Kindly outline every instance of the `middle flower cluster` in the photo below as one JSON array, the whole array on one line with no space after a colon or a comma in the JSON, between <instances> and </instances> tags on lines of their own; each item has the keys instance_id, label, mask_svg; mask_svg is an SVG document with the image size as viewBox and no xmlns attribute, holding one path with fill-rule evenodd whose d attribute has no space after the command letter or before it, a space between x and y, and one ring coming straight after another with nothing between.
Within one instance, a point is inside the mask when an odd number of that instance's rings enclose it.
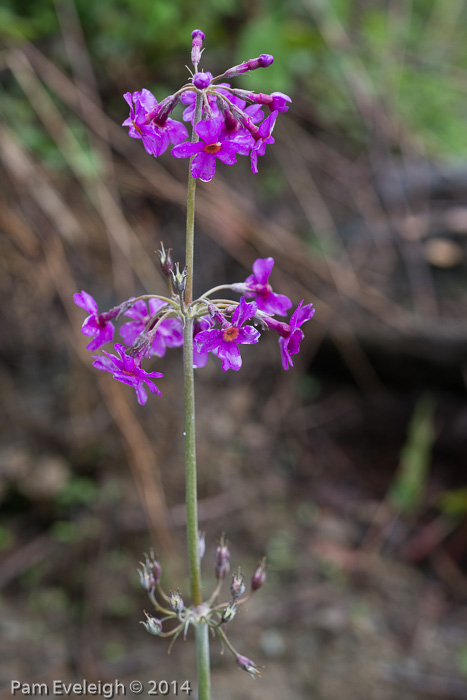
<instances>
[{"instance_id":1,"label":"middle flower cluster","mask_svg":"<svg viewBox=\"0 0 467 700\"><path fill-rule=\"evenodd\" d=\"M159 372L146 372L141 366L143 359L154 356L163 357L167 349L183 346L183 322L188 315L192 318L194 331L193 365L196 369L205 366L210 353L222 360L222 369L238 371L242 365L240 345L258 343L260 332L253 324L263 330L272 329L278 333L283 369L293 366L292 355L297 354L304 334L300 327L315 314L311 304L303 305L303 300L286 323L274 317L285 316L293 304L288 297L274 292L269 281L274 262L273 258L257 259L253 266L253 271L244 282L213 287L186 308L183 299L184 273L174 272L168 254L163 250L161 254L161 266L168 276L171 297L149 295L129 300L101 314L93 297L84 291L74 295L74 302L89 313L82 326L82 333L92 338L87 348L94 351L113 340L115 329L113 321L125 316L131 319L120 327L120 335L124 342L115 344L116 355L104 351L104 355L95 355L93 364L96 369L112 373L114 379L134 387L140 405L147 402L147 389L160 396L160 390L153 384L153 379L163 377ZM240 301L211 297L224 288L242 294Z\"/></svg>"}]
</instances>

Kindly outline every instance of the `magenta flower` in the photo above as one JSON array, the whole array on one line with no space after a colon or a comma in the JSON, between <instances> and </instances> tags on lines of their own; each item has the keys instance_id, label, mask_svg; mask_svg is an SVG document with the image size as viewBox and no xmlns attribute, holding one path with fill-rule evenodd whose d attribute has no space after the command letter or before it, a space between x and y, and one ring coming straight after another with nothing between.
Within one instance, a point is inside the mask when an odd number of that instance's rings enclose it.
<instances>
[{"instance_id":1,"label":"magenta flower","mask_svg":"<svg viewBox=\"0 0 467 700\"><path fill-rule=\"evenodd\" d=\"M274 260L271 256L265 259L257 259L253 265L253 274L246 279L244 285L241 285L246 297L255 297L257 308L269 314L286 315L287 311L292 305L291 299L284 295L274 293L268 279L274 265ZM234 290L237 285L233 285Z\"/></svg>"},{"instance_id":2,"label":"magenta flower","mask_svg":"<svg viewBox=\"0 0 467 700\"><path fill-rule=\"evenodd\" d=\"M303 299L291 317L289 323L290 331L286 334L279 331L281 336L279 340L283 368L286 370L293 366L293 362L290 356L298 353L301 340L304 338L304 334L300 327L314 316L315 310L310 303L302 307ZM287 324L280 324L285 327Z\"/></svg>"},{"instance_id":3,"label":"magenta flower","mask_svg":"<svg viewBox=\"0 0 467 700\"><path fill-rule=\"evenodd\" d=\"M205 182L209 182L215 174L216 158L229 165L236 163L236 153L243 148L243 144L239 144L233 139L226 139L221 133L224 126L224 120L218 117L205 121L201 121L194 127L203 142L191 143L184 143L177 146L172 150L172 155L178 158L182 158L194 156L191 166L191 173L194 178L198 178Z\"/></svg>"},{"instance_id":4,"label":"magenta flower","mask_svg":"<svg viewBox=\"0 0 467 700\"><path fill-rule=\"evenodd\" d=\"M195 340L199 352L203 353L214 352L222 361L222 369L226 372L229 368L238 371L242 364L239 348L239 344L250 344L258 342L260 334L253 326L242 327L243 323L253 317L258 309L255 302L249 303L242 297L232 317L230 324L226 319L222 328L202 331L196 335Z\"/></svg>"},{"instance_id":5,"label":"magenta flower","mask_svg":"<svg viewBox=\"0 0 467 700\"><path fill-rule=\"evenodd\" d=\"M275 141L271 134L273 130L278 113L277 111L274 111L262 122L258 128L258 137L250 155L251 161L251 169L254 174L258 174L257 161L258 156L263 156L265 153L266 145L274 143Z\"/></svg>"},{"instance_id":6,"label":"magenta flower","mask_svg":"<svg viewBox=\"0 0 467 700\"><path fill-rule=\"evenodd\" d=\"M108 342L112 341L115 328L110 319L116 317L120 311L119 306L103 314L98 314L98 305L92 296L83 290L79 293L75 293L73 297L75 304L84 309L90 314L82 324L81 331L84 335L94 337L92 341L85 347L92 351L96 350Z\"/></svg>"},{"instance_id":7,"label":"magenta flower","mask_svg":"<svg viewBox=\"0 0 467 700\"><path fill-rule=\"evenodd\" d=\"M147 400L147 393L144 385L154 394L161 396L161 393L150 378L154 377L157 378L163 377L163 374L156 372L149 373L141 368L141 356L135 357L130 356L125 353L125 347L120 344L115 344L115 349L120 357L111 354L103 351L106 357L98 356L94 356L93 366L100 370L110 372L116 380L133 387L136 392L138 403L143 406Z\"/></svg>"},{"instance_id":8,"label":"magenta flower","mask_svg":"<svg viewBox=\"0 0 467 700\"><path fill-rule=\"evenodd\" d=\"M138 301L124 314L135 320L123 324L120 329L120 333L126 345L130 346L134 344L136 340L145 330L149 333L156 320L156 315L167 306L166 302L158 299L149 299L149 313L145 301L141 300ZM155 356L164 357L167 348L173 348L183 346L183 329L181 319L169 318L162 321L156 330L154 338L149 349L148 356ZM152 317L154 323L147 327Z\"/></svg>"},{"instance_id":9,"label":"magenta flower","mask_svg":"<svg viewBox=\"0 0 467 700\"><path fill-rule=\"evenodd\" d=\"M144 147L147 153L156 157L159 153L160 139L152 126L146 123L146 111L141 103L136 96L142 93L134 93L126 92L123 96L130 108L130 115L122 124L122 126L129 126L129 131L128 133L131 138L142 139Z\"/></svg>"},{"instance_id":10,"label":"magenta flower","mask_svg":"<svg viewBox=\"0 0 467 700\"><path fill-rule=\"evenodd\" d=\"M166 151L170 143L177 145L186 139L188 134L185 126L178 121L168 118L165 113L158 115L161 108L153 94L144 88L141 92L125 93L124 98L130 107L130 116L121 125L130 127L128 133L133 138L142 139L146 152L157 157Z\"/></svg>"}]
</instances>

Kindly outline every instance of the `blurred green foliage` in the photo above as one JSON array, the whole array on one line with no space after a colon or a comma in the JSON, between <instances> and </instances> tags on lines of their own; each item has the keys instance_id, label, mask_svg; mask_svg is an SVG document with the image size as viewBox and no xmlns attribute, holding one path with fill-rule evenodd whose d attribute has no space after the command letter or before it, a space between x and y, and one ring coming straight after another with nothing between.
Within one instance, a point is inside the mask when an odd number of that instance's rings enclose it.
<instances>
[{"instance_id":1,"label":"blurred green foliage","mask_svg":"<svg viewBox=\"0 0 467 700\"><path fill-rule=\"evenodd\" d=\"M361 113L358 103L376 101L396 131L412 133L431 154L452 158L467 157L467 142L464 136L465 98L465 72L467 68L467 43L464 38L467 4L461 0L415 0L409 3L378 0L368 3L357 0L268 0L238 3L233 0L208 0L200 5L184 0L174 3L155 0L76 0L76 7L103 93L116 101L122 90L140 89L143 82L158 92L174 89L183 81L189 58L191 30L199 26L206 34L206 68L215 72L261 53L272 53L277 60L268 71L257 71L241 82L256 90L267 91L280 90L299 98L298 109L313 116L327 129L337 129L358 142L372 136L372 126ZM54 0L6 0L0 9L0 38L9 42L33 41L65 67L66 59ZM28 139L40 150L45 147L27 130ZM57 5L65 10L69 0L58 0ZM127 84L130 74L138 84Z\"/></svg>"},{"instance_id":2,"label":"blurred green foliage","mask_svg":"<svg viewBox=\"0 0 467 700\"><path fill-rule=\"evenodd\" d=\"M417 403L409 425L407 439L401 453L398 472L389 492L389 500L394 507L404 513L413 513L419 505L422 498L427 477L431 463L432 448L435 437L435 433L433 425L433 416L435 405L432 395L422 395Z\"/></svg>"},{"instance_id":3,"label":"blurred green foliage","mask_svg":"<svg viewBox=\"0 0 467 700\"><path fill-rule=\"evenodd\" d=\"M450 516L462 516L467 514L467 487L447 491L442 494L439 499L438 504L440 511Z\"/></svg>"}]
</instances>

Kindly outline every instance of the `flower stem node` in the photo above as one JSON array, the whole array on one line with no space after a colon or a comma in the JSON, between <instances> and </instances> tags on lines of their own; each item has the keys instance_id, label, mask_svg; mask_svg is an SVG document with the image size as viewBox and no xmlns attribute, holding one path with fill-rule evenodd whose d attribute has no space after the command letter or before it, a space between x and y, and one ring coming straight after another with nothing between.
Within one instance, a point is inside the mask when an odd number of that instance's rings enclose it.
<instances>
[{"instance_id":1,"label":"flower stem node","mask_svg":"<svg viewBox=\"0 0 467 700\"><path fill-rule=\"evenodd\" d=\"M139 623L143 625L149 633L153 635L158 636L162 633L162 624L160 620L150 615L145 611L146 621L142 621Z\"/></svg>"},{"instance_id":2,"label":"flower stem node","mask_svg":"<svg viewBox=\"0 0 467 700\"><path fill-rule=\"evenodd\" d=\"M261 672L257 668L255 663L247 657L240 655L238 655L236 659L238 667L243 670L250 674L253 679L257 676L261 676Z\"/></svg>"}]
</instances>

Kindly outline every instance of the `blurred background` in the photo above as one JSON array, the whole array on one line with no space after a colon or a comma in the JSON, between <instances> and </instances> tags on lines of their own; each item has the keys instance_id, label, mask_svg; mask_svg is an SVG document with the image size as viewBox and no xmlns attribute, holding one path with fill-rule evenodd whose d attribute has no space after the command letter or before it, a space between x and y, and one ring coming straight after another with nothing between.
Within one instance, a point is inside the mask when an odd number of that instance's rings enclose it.
<instances>
[{"instance_id":1,"label":"blurred background","mask_svg":"<svg viewBox=\"0 0 467 700\"><path fill-rule=\"evenodd\" d=\"M10 698L10 681L194 680L193 644L179 639L169 657L166 641L150 637L138 622L150 607L135 572L143 552L154 546L163 566L162 584L189 597L185 558L181 351L173 350L149 369L163 371L162 395L140 408L132 391L95 371L80 328L85 313L72 303L73 293L85 288L104 309L145 291L165 293L155 254L161 240L183 262L187 163L165 155L156 161L119 126L129 113L122 93L147 88L160 100L186 82L193 28L206 32L202 67L216 75L232 65L267 52L276 58L272 67L234 81L238 87L289 93L294 105L275 125L276 143L259 162L260 175L253 176L246 158L233 168L218 166L214 181L197 186L196 290L245 279L256 257L275 257L272 285L295 301L313 302L317 310L293 370L284 373L273 333L245 351L241 373L223 373L214 357L197 375L200 520L208 542L203 574L207 593L214 584L213 551L223 531L230 542L234 571L239 564L249 577L264 554L269 558L268 582L229 626L232 643L265 670L256 683L212 642L213 689L215 698L368 699L467 698L467 487L466 323L467 177L467 6L462 0L274 0L179 2L156 0L4 0L0 9L0 228L1 232L0 441L0 649L3 695Z\"/></svg>"}]
</instances>

